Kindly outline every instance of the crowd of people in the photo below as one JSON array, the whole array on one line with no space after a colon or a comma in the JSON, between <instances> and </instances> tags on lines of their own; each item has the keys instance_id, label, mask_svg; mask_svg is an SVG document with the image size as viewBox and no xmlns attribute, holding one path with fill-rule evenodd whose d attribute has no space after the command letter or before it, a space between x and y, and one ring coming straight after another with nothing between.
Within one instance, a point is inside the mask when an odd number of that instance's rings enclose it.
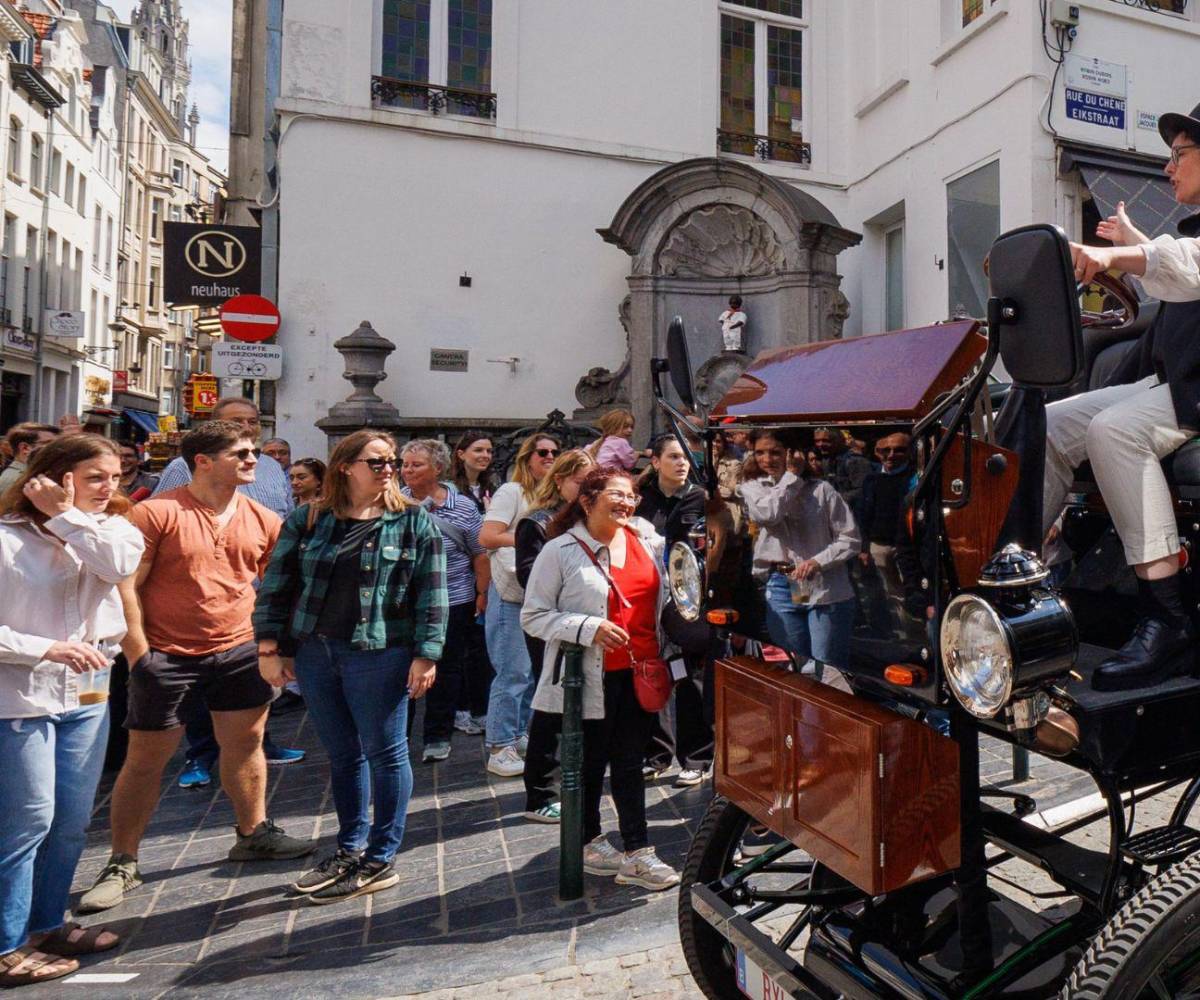
<instances>
[{"instance_id":1,"label":"crowd of people","mask_svg":"<svg viewBox=\"0 0 1200 1000\"><path fill-rule=\"evenodd\" d=\"M649 843L645 787L677 764L676 786L696 787L710 778L713 758L713 661L723 648L706 625L687 622L671 603L664 558L672 544L701 536L712 571L748 558L765 588L769 641L816 664L844 664L853 609L846 568L857 559L884 568L889 540L878 531L903 497L908 442L901 434L879 441L875 463L835 430L817 432L808 451L769 432L718 434L713 447L719 488L711 498L699 483L700 441L666 435L636 451L631 413L607 413L591 447L566 449L553 434L537 432L521 442L509 469L494 468L494 442L484 433L398 443L384 431L359 430L339 442L328 459L298 458L281 438L259 444L260 416L251 400L230 397L182 439L181 454L156 476L143 471L135 446L48 425L18 424L5 438L11 461L0 477L0 570L11 599L0 613L0 718L0 779L11 807L0 819L0 982L7 986L56 978L76 968L78 957L118 946L114 931L63 920L103 761L118 768L111 800L111 856L74 911L91 914L115 907L142 884L138 847L156 811L166 765L186 738L185 788L219 781L234 810L230 860L304 859L317 843L287 834L266 812L266 768L304 755L271 742L267 720L282 708L305 708L327 755L337 842L287 886L320 906L395 886L415 757L432 766L481 737L481 767L496 780L522 778L528 821L558 823L563 643L584 646L584 870L658 891L680 880ZM602 830L600 805L606 773L618 816L617 840ZM674 686L651 681L668 660ZM420 734L414 732L418 699L425 697Z\"/></svg>"}]
</instances>

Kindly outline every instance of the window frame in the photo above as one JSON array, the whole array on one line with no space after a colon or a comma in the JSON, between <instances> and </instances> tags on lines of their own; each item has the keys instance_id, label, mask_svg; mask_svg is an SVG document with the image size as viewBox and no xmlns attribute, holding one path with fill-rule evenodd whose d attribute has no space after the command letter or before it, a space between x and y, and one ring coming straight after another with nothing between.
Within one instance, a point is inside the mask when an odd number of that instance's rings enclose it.
<instances>
[{"instance_id":1,"label":"window frame","mask_svg":"<svg viewBox=\"0 0 1200 1000\"><path fill-rule=\"evenodd\" d=\"M718 4L718 16L728 15L754 24L754 74L755 136L770 137L770 105L768 60L769 54L769 25L801 32L801 114L802 130L796 136L797 142L807 142L808 124L811 120L810 111L812 95L812 4L816 0L807 0L804 6L804 16L800 18L777 14L741 5L730 0L722 0ZM721 108L723 100L718 79L717 129L724 132L721 122ZM772 159L767 162L803 165L793 161ZM758 159L747 154L729 153L749 159ZM718 77L720 72L718 51Z\"/></svg>"},{"instance_id":2,"label":"window frame","mask_svg":"<svg viewBox=\"0 0 1200 1000\"><path fill-rule=\"evenodd\" d=\"M7 173L9 177L17 181L21 181L21 165L23 150L22 134L24 130L21 121L15 116L10 116L9 126L10 130L8 148L8 158Z\"/></svg>"}]
</instances>

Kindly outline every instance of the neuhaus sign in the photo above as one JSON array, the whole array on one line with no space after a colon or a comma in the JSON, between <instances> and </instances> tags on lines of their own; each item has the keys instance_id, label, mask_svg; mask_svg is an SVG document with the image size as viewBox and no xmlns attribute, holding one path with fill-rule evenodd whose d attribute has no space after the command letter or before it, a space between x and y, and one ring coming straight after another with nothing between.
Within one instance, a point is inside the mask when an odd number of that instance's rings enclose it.
<instances>
[{"instance_id":1,"label":"neuhaus sign","mask_svg":"<svg viewBox=\"0 0 1200 1000\"><path fill-rule=\"evenodd\" d=\"M164 298L173 305L218 305L238 295L259 293L261 281L261 230L256 227L228 226L170 222L164 224Z\"/></svg>"}]
</instances>

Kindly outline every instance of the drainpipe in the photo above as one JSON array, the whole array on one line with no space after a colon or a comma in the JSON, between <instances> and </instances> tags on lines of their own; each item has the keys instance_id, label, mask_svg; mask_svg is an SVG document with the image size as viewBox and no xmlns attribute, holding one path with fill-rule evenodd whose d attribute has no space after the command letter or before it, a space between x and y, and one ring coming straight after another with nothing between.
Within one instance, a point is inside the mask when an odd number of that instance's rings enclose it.
<instances>
[{"instance_id":1,"label":"drainpipe","mask_svg":"<svg viewBox=\"0 0 1200 1000\"><path fill-rule=\"evenodd\" d=\"M35 317L36 341L35 366L31 408L36 420L42 421L42 388L44 365L44 337L42 326L47 305L48 263L46 250L49 216L49 204L52 192L50 181L53 167L54 108L49 108L45 147L43 153L45 160L45 172L43 183L42 219L39 239L40 261L39 270L38 311Z\"/></svg>"},{"instance_id":2,"label":"drainpipe","mask_svg":"<svg viewBox=\"0 0 1200 1000\"><path fill-rule=\"evenodd\" d=\"M282 54L282 31L284 0L266 0L266 47L264 67L264 106L263 177L275 177L270 198L270 207L263 209L261 217L261 290L263 296L278 304L279 208L277 163L276 156L278 139L276 105L280 89ZM276 395L276 383L272 381L258 382L260 411L275 425Z\"/></svg>"}]
</instances>

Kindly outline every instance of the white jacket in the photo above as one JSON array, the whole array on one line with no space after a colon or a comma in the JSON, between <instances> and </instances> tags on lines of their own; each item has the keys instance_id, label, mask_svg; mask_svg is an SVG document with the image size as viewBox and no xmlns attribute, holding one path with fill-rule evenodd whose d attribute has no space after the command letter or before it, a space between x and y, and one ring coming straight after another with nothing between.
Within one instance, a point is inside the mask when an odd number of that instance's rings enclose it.
<instances>
[{"instance_id":1,"label":"white jacket","mask_svg":"<svg viewBox=\"0 0 1200 1000\"><path fill-rule=\"evenodd\" d=\"M45 660L45 654L54 642L72 640L92 644L111 657L126 631L125 613L115 584L136 573L145 547L142 533L123 516L91 515L74 508L47 521L44 531L25 519L7 518L0 522L0 591L5 596L0 606L0 718L36 717L66 712L79 707L76 675L68 666Z\"/></svg>"},{"instance_id":2,"label":"white jacket","mask_svg":"<svg viewBox=\"0 0 1200 1000\"><path fill-rule=\"evenodd\" d=\"M521 618L523 631L546 642L543 666L532 706L539 711L561 714L563 707L562 672L555 683L555 666L562 642L574 642L585 647L583 662L583 719L604 718L603 671L603 649L594 643L598 625L608 617L609 584L576 541L576 537L590 548L607 572L610 567L609 548L596 540L581 522L567 533L547 542L536 559L527 584ZM660 616L669 596L663 566L664 540L647 520L635 517L628 522L649 554L659 574L660 585L655 617L659 630L660 647L664 645Z\"/></svg>"}]
</instances>

